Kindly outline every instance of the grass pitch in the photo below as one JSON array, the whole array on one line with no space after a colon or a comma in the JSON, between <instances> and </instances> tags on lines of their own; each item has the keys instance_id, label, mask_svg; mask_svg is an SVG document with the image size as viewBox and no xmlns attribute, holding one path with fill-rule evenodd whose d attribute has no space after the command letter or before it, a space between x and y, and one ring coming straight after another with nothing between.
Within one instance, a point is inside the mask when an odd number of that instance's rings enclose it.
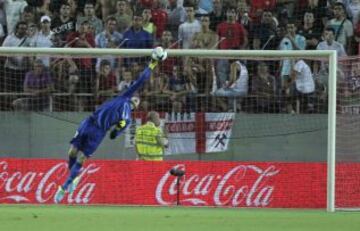
<instances>
[{"instance_id":1,"label":"grass pitch","mask_svg":"<svg viewBox=\"0 0 360 231\"><path fill-rule=\"evenodd\" d=\"M112 230L121 231L199 231L203 230L210 231L276 231L283 230L292 231L297 230L301 231L318 230L330 231L335 230L348 231L353 231L360 230L360 212L344 212L328 213L322 210L299 210L277 209L247 209L213 208L175 207L117 207L95 206L56 206L0 205L0 231L70 231L74 230L87 231L108 231Z\"/></svg>"}]
</instances>

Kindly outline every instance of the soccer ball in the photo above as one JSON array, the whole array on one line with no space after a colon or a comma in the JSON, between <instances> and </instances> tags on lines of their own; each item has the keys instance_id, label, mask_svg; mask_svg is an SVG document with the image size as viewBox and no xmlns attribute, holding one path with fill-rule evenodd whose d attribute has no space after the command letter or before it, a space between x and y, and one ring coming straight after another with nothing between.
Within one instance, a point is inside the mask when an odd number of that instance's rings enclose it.
<instances>
[{"instance_id":1,"label":"soccer ball","mask_svg":"<svg viewBox=\"0 0 360 231\"><path fill-rule=\"evenodd\" d=\"M152 59L159 61L164 61L167 57L167 51L162 48L163 47L157 46L159 47L154 48L151 55Z\"/></svg>"}]
</instances>

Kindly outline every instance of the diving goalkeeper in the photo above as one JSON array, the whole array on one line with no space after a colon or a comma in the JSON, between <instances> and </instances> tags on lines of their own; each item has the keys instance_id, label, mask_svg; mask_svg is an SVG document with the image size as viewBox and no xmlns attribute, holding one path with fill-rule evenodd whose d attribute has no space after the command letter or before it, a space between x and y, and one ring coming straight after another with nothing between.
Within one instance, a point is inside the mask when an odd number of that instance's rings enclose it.
<instances>
[{"instance_id":1,"label":"diving goalkeeper","mask_svg":"<svg viewBox=\"0 0 360 231\"><path fill-rule=\"evenodd\" d=\"M131 121L131 111L135 109L139 106L140 100L137 96L133 96L134 92L142 86L144 82L150 78L152 70L156 67L159 61L152 59L150 63L140 75L138 79L130 86L126 92L104 103L98 108L88 117L82 121L73 138L70 142L71 146L68 152L69 158L68 167L70 171L69 175L63 185L59 186L54 198L54 202L57 203L61 202L66 192L73 193L79 181L78 175L84 163L95 151L102 141L108 131L113 127L112 131L110 133L110 139L114 139L126 129ZM77 158L80 151L81 155ZM161 60L162 62L166 57Z\"/></svg>"}]
</instances>

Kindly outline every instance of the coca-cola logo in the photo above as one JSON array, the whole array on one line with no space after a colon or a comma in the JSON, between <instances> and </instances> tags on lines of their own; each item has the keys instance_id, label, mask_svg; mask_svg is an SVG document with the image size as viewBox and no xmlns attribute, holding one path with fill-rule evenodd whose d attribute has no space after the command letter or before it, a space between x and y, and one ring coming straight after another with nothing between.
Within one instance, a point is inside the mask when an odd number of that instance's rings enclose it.
<instances>
[{"instance_id":1,"label":"coca-cola logo","mask_svg":"<svg viewBox=\"0 0 360 231\"><path fill-rule=\"evenodd\" d=\"M68 172L67 165L66 163L58 163L43 172L37 171L30 171L26 172L16 171L9 171L9 164L5 161L0 161L0 201L29 202L45 203L54 201L54 195L58 187L58 183L66 177ZM68 194L67 199L67 203L75 203L79 204L84 203L88 203L91 199L95 190L96 184L92 182L87 182L89 177L101 168L91 163L82 169L80 175L80 182L78 187L72 195Z\"/></svg>"},{"instance_id":2,"label":"coca-cola logo","mask_svg":"<svg viewBox=\"0 0 360 231\"><path fill-rule=\"evenodd\" d=\"M224 174L214 174L210 173L202 176L201 175L187 172L181 180L179 185L180 195L180 200L182 204L201 205L232 206L237 207L268 207L272 200L272 196L275 186L269 183L269 180L280 172L273 164L264 169L254 165L239 165L234 167ZM174 198L177 193L177 179L167 171L161 178L156 187L156 200L159 204L164 205L174 204ZM184 170L186 173L185 165L181 164L173 166L172 168Z\"/></svg>"}]
</instances>

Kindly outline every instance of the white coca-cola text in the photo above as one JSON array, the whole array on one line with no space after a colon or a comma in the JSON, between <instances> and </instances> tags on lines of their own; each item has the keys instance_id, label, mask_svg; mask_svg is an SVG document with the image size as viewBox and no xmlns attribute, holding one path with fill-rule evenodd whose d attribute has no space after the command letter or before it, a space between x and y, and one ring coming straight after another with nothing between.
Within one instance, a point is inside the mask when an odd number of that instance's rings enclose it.
<instances>
[{"instance_id":1,"label":"white coca-cola text","mask_svg":"<svg viewBox=\"0 0 360 231\"><path fill-rule=\"evenodd\" d=\"M0 202L5 201L46 203L53 202L55 193L57 189L59 180L64 178L68 172L66 162L58 163L43 172L34 170L35 171L22 172L21 170L9 171L9 164L5 161L0 161ZM95 190L96 184L92 182L87 182L89 177L101 168L91 163L82 169L80 175L80 182L78 187L72 195L67 195L67 203L87 204L90 201Z\"/></svg>"},{"instance_id":2,"label":"white coca-cola text","mask_svg":"<svg viewBox=\"0 0 360 231\"><path fill-rule=\"evenodd\" d=\"M198 174L185 173L185 176L181 180L179 186L181 203L188 203L194 205L209 205L213 204L217 206L252 207L267 207L271 202L272 198L272 194L276 187L268 182L270 178L278 174L280 170L271 165L263 169L254 165L239 165L220 175L211 173L201 176ZM156 188L156 199L159 204L164 205L174 204L174 199L177 193L177 179L167 171L161 178ZM186 173L185 165L181 164L173 166L172 168L184 170ZM213 201L208 201L211 197Z\"/></svg>"}]
</instances>

